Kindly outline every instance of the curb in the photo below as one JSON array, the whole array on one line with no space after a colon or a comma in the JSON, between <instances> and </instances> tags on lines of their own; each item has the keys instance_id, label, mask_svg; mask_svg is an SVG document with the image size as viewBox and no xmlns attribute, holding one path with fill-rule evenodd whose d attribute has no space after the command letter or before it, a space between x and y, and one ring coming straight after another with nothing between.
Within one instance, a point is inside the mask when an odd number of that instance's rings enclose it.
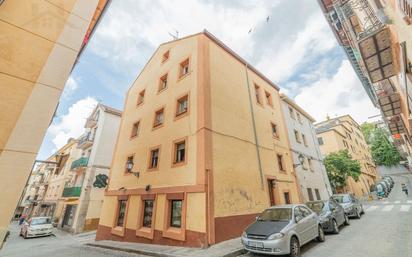
<instances>
[{"instance_id":1,"label":"curb","mask_svg":"<svg viewBox=\"0 0 412 257\"><path fill-rule=\"evenodd\" d=\"M93 243L87 243L84 245L91 247L101 248L106 249L124 252L131 253L139 254L156 257L182 257L177 255L171 254L161 253L150 251L140 250L128 248L122 248L106 245L97 244ZM246 250L242 249L239 249L226 254L225 254L219 257L235 257L240 255L246 253Z\"/></svg>"}]
</instances>

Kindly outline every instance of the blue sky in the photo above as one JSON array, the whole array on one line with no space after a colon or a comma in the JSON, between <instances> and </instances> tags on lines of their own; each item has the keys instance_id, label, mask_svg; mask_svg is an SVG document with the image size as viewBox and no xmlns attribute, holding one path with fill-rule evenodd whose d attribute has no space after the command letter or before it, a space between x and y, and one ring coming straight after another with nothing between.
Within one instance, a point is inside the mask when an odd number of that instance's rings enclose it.
<instances>
[{"instance_id":1,"label":"blue sky","mask_svg":"<svg viewBox=\"0 0 412 257\"><path fill-rule=\"evenodd\" d=\"M173 33L177 30L180 38L207 29L281 87L282 91L291 97L319 121L328 116L342 115L349 113L359 122L367 121L368 117L379 113L371 104L353 70L333 35L316 1L312 0L235 1L185 0L169 1L165 0L149 1L122 0L112 2L79 61L68 80L57 111L57 115L47 133L40 150L38 159L45 159L57 149L65 144L70 137L77 137L82 133L85 119L98 101L122 110L125 93L159 44L172 39L169 33Z\"/></svg>"}]
</instances>

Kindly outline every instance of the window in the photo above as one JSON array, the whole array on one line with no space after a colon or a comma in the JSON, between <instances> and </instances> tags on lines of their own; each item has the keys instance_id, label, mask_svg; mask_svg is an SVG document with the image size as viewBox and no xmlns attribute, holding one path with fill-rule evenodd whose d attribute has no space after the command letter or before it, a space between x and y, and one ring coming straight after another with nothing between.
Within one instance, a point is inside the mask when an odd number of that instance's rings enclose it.
<instances>
[{"instance_id":1,"label":"window","mask_svg":"<svg viewBox=\"0 0 412 257\"><path fill-rule=\"evenodd\" d=\"M118 210L117 217L116 226L123 227L124 225L125 214L126 210L127 200L119 200L118 203Z\"/></svg>"},{"instance_id":2,"label":"window","mask_svg":"<svg viewBox=\"0 0 412 257\"><path fill-rule=\"evenodd\" d=\"M149 229L152 225L153 208L154 204L154 200L146 200L144 201L143 218L143 222L142 226L145 227L149 227Z\"/></svg>"},{"instance_id":3,"label":"window","mask_svg":"<svg viewBox=\"0 0 412 257\"><path fill-rule=\"evenodd\" d=\"M133 163L134 157L135 156L131 156L127 157L127 159L125 165L125 173L128 173L132 171L133 170L129 170L128 167L128 163Z\"/></svg>"},{"instance_id":4,"label":"window","mask_svg":"<svg viewBox=\"0 0 412 257\"><path fill-rule=\"evenodd\" d=\"M132 138L137 136L139 132L139 129L140 121L136 122L133 124L131 135Z\"/></svg>"},{"instance_id":5,"label":"window","mask_svg":"<svg viewBox=\"0 0 412 257\"><path fill-rule=\"evenodd\" d=\"M185 141L182 141L175 143L174 149L175 148L174 152L175 152L174 162L175 164L179 163L183 163L185 160L186 143Z\"/></svg>"},{"instance_id":6,"label":"window","mask_svg":"<svg viewBox=\"0 0 412 257\"><path fill-rule=\"evenodd\" d=\"M313 163L312 159L310 157L308 160L309 168L312 172L314 170Z\"/></svg>"},{"instance_id":7,"label":"window","mask_svg":"<svg viewBox=\"0 0 412 257\"><path fill-rule=\"evenodd\" d=\"M302 123L302 121L300 113L297 112L297 114L296 112L299 123Z\"/></svg>"},{"instance_id":8,"label":"window","mask_svg":"<svg viewBox=\"0 0 412 257\"><path fill-rule=\"evenodd\" d=\"M161 149L157 148L150 151L150 158L149 169L154 169L158 167L159 157L160 150Z\"/></svg>"},{"instance_id":9,"label":"window","mask_svg":"<svg viewBox=\"0 0 412 257\"><path fill-rule=\"evenodd\" d=\"M320 194L318 189L315 189L315 193L317 200L321 200Z\"/></svg>"},{"instance_id":10,"label":"window","mask_svg":"<svg viewBox=\"0 0 412 257\"><path fill-rule=\"evenodd\" d=\"M259 86L255 84L254 86L255 90L255 94L256 100L258 104L262 104L262 102L260 96L260 88Z\"/></svg>"},{"instance_id":11,"label":"window","mask_svg":"<svg viewBox=\"0 0 412 257\"><path fill-rule=\"evenodd\" d=\"M187 113L188 109L188 95L185 95L177 100L176 115L176 117L181 115L185 113Z\"/></svg>"},{"instance_id":12,"label":"window","mask_svg":"<svg viewBox=\"0 0 412 257\"><path fill-rule=\"evenodd\" d=\"M317 138L319 145L323 145L324 143L323 138L321 137L319 137Z\"/></svg>"},{"instance_id":13,"label":"window","mask_svg":"<svg viewBox=\"0 0 412 257\"><path fill-rule=\"evenodd\" d=\"M170 51L169 50L165 52L162 57L162 63L168 60L169 58Z\"/></svg>"},{"instance_id":14,"label":"window","mask_svg":"<svg viewBox=\"0 0 412 257\"><path fill-rule=\"evenodd\" d=\"M301 143L300 135L299 134L297 130L294 130L294 133L296 142Z\"/></svg>"},{"instance_id":15,"label":"window","mask_svg":"<svg viewBox=\"0 0 412 257\"><path fill-rule=\"evenodd\" d=\"M285 171L285 168L283 162L283 156L279 154L277 154L277 158L278 166L280 171Z\"/></svg>"},{"instance_id":16,"label":"window","mask_svg":"<svg viewBox=\"0 0 412 257\"><path fill-rule=\"evenodd\" d=\"M168 74L166 74L162 76L159 81L159 85L158 92L160 92L166 89L167 87L168 78Z\"/></svg>"},{"instance_id":17,"label":"window","mask_svg":"<svg viewBox=\"0 0 412 257\"><path fill-rule=\"evenodd\" d=\"M286 204L290 204L291 203L290 199L290 195L289 192L284 192L285 205Z\"/></svg>"},{"instance_id":18,"label":"window","mask_svg":"<svg viewBox=\"0 0 412 257\"><path fill-rule=\"evenodd\" d=\"M180 78L188 74L189 72L189 59L187 59L180 63L179 79Z\"/></svg>"},{"instance_id":19,"label":"window","mask_svg":"<svg viewBox=\"0 0 412 257\"><path fill-rule=\"evenodd\" d=\"M289 108L289 114L292 119L295 119L294 111L290 106Z\"/></svg>"},{"instance_id":20,"label":"window","mask_svg":"<svg viewBox=\"0 0 412 257\"><path fill-rule=\"evenodd\" d=\"M182 200L171 200L171 209L170 226L173 227L180 228L182 225Z\"/></svg>"},{"instance_id":21,"label":"window","mask_svg":"<svg viewBox=\"0 0 412 257\"><path fill-rule=\"evenodd\" d=\"M271 94L269 92L265 91L266 102L269 106L273 107L273 104Z\"/></svg>"},{"instance_id":22,"label":"window","mask_svg":"<svg viewBox=\"0 0 412 257\"><path fill-rule=\"evenodd\" d=\"M305 146L308 146L306 138L304 134L302 134L302 139Z\"/></svg>"},{"instance_id":23,"label":"window","mask_svg":"<svg viewBox=\"0 0 412 257\"><path fill-rule=\"evenodd\" d=\"M312 189L311 188L307 188L308 197L309 201L313 201L314 200L313 195Z\"/></svg>"},{"instance_id":24,"label":"window","mask_svg":"<svg viewBox=\"0 0 412 257\"><path fill-rule=\"evenodd\" d=\"M302 168L305 170L307 170L308 169L307 164L308 160L305 156L302 164Z\"/></svg>"},{"instance_id":25,"label":"window","mask_svg":"<svg viewBox=\"0 0 412 257\"><path fill-rule=\"evenodd\" d=\"M143 103L144 101L145 94L145 90L143 90L139 93L137 101L137 105L139 105Z\"/></svg>"},{"instance_id":26,"label":"window","mask_svg":"<svg viewBox=\"0 0 412 257\"><path fill-rule=\"evenodd\" d=\"M274 138L275 137L278 138L279 136L278 137L277 125L273 123L271 123L272 134Z\"/></svg>"},{"instance_id":27,"label":"window","mask_svg":"<svg viewBox=\"0 0 412 257\"><path fill-rule=\"evenodd\" d=\"M161 108L161 109L155 112L155 116L154 120L153 127L157 127L161 126L164 122L164 108Z\"/></svg>"}]
</instances>

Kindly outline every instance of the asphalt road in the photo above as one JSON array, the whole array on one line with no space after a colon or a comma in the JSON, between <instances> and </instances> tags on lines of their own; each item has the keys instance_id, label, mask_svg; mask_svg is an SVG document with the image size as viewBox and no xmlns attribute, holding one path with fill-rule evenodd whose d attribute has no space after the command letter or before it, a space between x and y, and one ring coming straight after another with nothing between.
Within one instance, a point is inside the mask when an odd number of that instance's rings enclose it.
<instances>
[{"instance_id":1,"label":"asphalt road","mask_svg":"<svg viewBox=\"0 0 412 257\"><path fill-rule=\"evenodd\" d=\"M395 185L388 199L370 202L364 205L366 214L362 216L361 220L351 219L351 226L341 227L340 233L336 235L327 235L325 243L312 242L302 247L302 257L342 257L346 256L355 257L412 257L412 202L411 189L412 176L408 174L401 174L395 175L391 174L395 181ZM409 198L402 192L400 186L401 183L409 184ZM261 255L248 253L241 257L260 256L265 256Z\"/></svg>"}]
</instances>

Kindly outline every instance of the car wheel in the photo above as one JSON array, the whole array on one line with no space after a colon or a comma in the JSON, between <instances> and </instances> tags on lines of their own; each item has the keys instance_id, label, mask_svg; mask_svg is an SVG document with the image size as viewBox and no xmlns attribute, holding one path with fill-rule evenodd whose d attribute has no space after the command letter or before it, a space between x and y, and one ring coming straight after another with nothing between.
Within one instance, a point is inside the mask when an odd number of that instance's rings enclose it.
<instances>
[{"instance_id":1,"label":"car wheel","mask_svg":"<svg viewBox=\"0 0 412 257\"><path fill-rule=\"evenodd\" d=\"M335 234L339 234L339 228L337 223L336 220L333 220L332 224L333 228L333 231L331 231Z\"/></svg>"},{"instance_id":2,"label":"car wheel","mask_svg":"<svg viewBox=\"0 0 412 257\"><path fill-rule=\"evenodd\" d=\"M325 235L323 230L320 225L319 227L318 225L318 235L317 239L316 237L317 241L322 242L326 241L325 240Z\"/></svg>"},{"instance_id":3,"label":"car wheel","mask_svg":"<svg viewBox=\"0 0 412 257\"><path fill-rule=\"evenodd\" d=\"M300 245L298 239L296 237L292 237L290 241L290 252L289 256L292 257L300 257Z\"/></svg>"},{"instance_id":4,"label":"car wheel","mask_svg":"<svg viewBox=\"0 0 412 257\"><path fill-rule=\"evenodd\" d=\"M344 225L346 226L350 225L350 223L349 219L347 215L344 215Z\"/></svg>"},{"instance_id":5,"label":"car wheel","mask_svg":"<svg viewBox=\"0 0 412 257\"><path fill-rule=\"evenodd\" d=\"M29 238L27 236L27 231L26 231L23 236L24 240L25 239Z\"/></svg>"},{"instance_id":6,"label":"car wheel","mask_svg":"<svg viewBox=\"0 0 412 257\"><path fill-rule=\"evenodd\" d=\"M361 213L362 215L366 213L365 212L363 208L363 206L361 206Z\"/></svg>"}]
</instances>

